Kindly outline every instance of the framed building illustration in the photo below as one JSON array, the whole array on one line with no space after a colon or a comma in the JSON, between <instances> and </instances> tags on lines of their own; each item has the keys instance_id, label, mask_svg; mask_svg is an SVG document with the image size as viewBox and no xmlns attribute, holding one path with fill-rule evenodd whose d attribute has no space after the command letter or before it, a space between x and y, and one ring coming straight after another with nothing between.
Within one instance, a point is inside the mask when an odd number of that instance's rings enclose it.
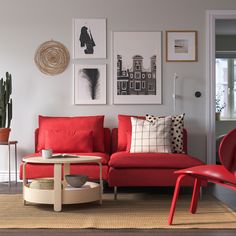
<instances>
[{"instance_id":1,"label":"framed building illustration","mask_svg":"<svg viewBox=\"0 0 236 236\"><path fill-rule=\"evenodd\" d=\"M91 59L100 58L106 58L106 19L80 18L75 18L77 19L73 19L73 54L74 59L80 59L93 58Z\"/></svg>"},{"instance_id":2,"label":"framed building illustration","mask_svg":"<svg viewBox=\"0 0 236 236\"><path fill-rule=\"evenodd\" d=\"M75 64L74 67L74 103L75 105L80 104L106 104L106 65L91 65Z\"/></svg>"},{"instance_id":3,"label":"framed building illustration","mask_svg":"<svg viewBox=\"0 0 236 236\"><path fill-rule=\"evenodd\" d=\"M113 94L114 104L161 104L162 100L162 37L161 32L113 32L113 64L114 90Z\"/></svg>"}]
</instances>

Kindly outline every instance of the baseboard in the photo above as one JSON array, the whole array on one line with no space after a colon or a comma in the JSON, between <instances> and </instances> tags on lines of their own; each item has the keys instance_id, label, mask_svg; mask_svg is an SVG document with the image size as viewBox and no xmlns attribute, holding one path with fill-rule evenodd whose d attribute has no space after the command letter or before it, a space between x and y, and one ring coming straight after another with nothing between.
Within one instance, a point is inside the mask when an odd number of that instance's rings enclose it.
<instances>
[{"instance_id":1,"label":"baseboard","mask_svg":"<svg viewBox=\"0 0 236 236\"><path fill-rule=\"evenodd\" d=\"M235 210L236 210L236 201L235 203L236 195L236 191L232 190L233 189L228 188L218 185L213 184L210 188L212 194L217 198L223 202L231 208Z\"/></svg>"},{"instance_id":2,"label":"baseboard","mask_svg":"<svg viewBox=\"0 0 236 236\"><path fill-rule=\"evenodd\" d=\"M7 171L0 171L0 182L5 182L9 181L9 172ZM11 181L15 181L15 171L11 171ZM17 181L19 181L19 172L17 172Z\"/></svg>"}]
</instances>

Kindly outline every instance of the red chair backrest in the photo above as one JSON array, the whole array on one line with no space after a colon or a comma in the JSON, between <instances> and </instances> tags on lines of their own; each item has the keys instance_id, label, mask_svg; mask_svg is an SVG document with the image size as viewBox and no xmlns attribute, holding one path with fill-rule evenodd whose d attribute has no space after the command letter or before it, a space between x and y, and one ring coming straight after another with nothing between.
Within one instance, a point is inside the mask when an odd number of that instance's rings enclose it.
<instances>
[{"instance_id":1,"label":"red chair backrest","mask_svg":"<svg viewBox=\"0 0 236 236\"><path fill-rule=\"evenodd\" d=\"M219 154L220 160L223 166L232 173L236 174L236 129L233 129L233 130L226 134L222 141L221 142L219 149Z\"/></svg>"}]
</instances>

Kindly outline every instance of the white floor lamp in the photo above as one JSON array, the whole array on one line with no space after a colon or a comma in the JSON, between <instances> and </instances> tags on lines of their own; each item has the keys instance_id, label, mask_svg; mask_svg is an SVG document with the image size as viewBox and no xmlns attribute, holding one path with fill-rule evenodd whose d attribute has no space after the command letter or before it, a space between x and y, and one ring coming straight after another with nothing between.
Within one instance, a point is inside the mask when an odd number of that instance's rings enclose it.
<instances>
[{"instance_id":1,"label":"white floor lamp","mask_svg":"<svg viewBox=\"0 0 236 236\"><path fill-rule=\"evenodd\" d=\"M173 96L172 94L173 98L173 106L174 116L176 113L176 99L178 96L176 94L176 81L178 78L178 74L176 73L174 73L173 80L174 78L173 83Z\"/></svg>"}]
</instances>

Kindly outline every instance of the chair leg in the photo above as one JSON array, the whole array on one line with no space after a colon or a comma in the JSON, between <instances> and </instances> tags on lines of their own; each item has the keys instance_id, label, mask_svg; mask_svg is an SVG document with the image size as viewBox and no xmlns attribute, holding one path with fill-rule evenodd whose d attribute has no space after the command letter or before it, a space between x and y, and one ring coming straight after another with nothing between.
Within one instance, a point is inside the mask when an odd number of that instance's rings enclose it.
<instances>
[{"instance_id":1,"label":"chair leg","mask_svg":"<svg viewBox=\"0 0 236 236\"><path fill-rule=\"evenodd\" d=\"M198 201L199 195L200 194L201 180L199 178L195 178L194 185L194 187L192 197L190 208L190 212L193 214L196 213Z\"/></svg>"},{"instance_id":2,"label":"chair leg","mask_svg":"<svg viewBox=\"0 0 236 236\"><path fill-rule=\"evenodd\" d=\"M117 200L117 186L114 186L114 200Z\"/></svg>"},{"instance_id":3,"label":"chair leg","mask_svg":"<svg viewBox=\"0 0 236 236\"><path fill-rule=\"evenodd\" d=\"M175 187L174 194L172 200L170 211L168 219L168 224L171 225L173 220L175 210L176 206L177 199L179 194L180 186L180 184L182 180L185 176L184 174L182 175L180 175L177 179Z\"/></svg>"}]
</instances>

